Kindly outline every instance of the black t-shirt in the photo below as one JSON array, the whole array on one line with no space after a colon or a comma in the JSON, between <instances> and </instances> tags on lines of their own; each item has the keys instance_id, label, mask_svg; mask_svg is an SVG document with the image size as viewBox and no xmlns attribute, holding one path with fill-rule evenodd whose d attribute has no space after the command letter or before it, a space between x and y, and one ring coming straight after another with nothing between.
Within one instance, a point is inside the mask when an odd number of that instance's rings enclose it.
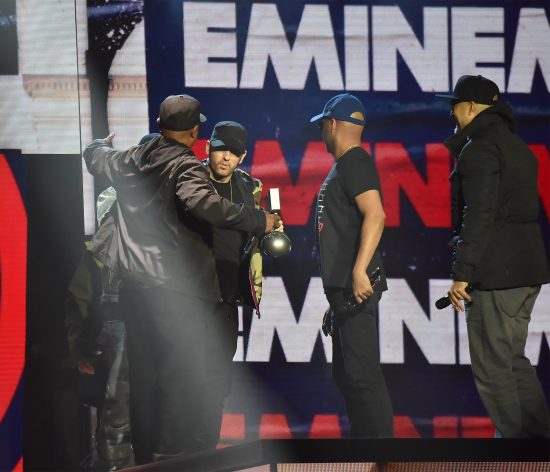
<instances>
[{"instance_id":1,"label":"black t-shirt","mask_svg":"<svg viewBox=\"0 0 550 472\"><path fill-rule=\"evenodd\" d=\"M336 161L321 187L317 200L316 215L316 232L321 276L324 288L352 288L352 273L360 243L361 229L363 218L355 203L355 196L370 190L376 190L381 193L381 188L378 173L371 156L362 147L355 147L348 151ZM385 275L380 254L377 248L368 267L368 274L372 273L377 266L381 268L381 279L376 288L381 291L387 289Z\"/></svg>"},{"instance_id":2,"label":"black t-shirt","mask_svg":"<svg viewBox=\"0 0 550 472\"><path fill-rule=\"evenodd\" d=\"M247 234L236 230L213 227L213 248L222 299L227 302L234 302L238 296L239 282L239 271L241 252L246 235ZM237 204L243 204L244 200L238 186L231 183L222 183L211 180L219 195Z\"/></svg>"}]
</instances>

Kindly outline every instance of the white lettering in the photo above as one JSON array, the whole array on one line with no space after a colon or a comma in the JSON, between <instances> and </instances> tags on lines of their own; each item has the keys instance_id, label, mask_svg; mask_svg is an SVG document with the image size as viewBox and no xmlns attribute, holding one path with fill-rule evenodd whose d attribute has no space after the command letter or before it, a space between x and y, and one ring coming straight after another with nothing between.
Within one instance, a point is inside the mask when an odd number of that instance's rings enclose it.
<instances>
[{"instance_id":1,"label":"white lettering","mask_svg":"<svg viewBox=\"0 0 550 472\"><path fill-rule=\"evenodd\" d=\"M429 315L425 312L404 279L388 279L389 291L382 297L379 307L380 362L388 364L406 364L404 345L404 332L406 328L430 364L453 365L457 363L461 365L470 365L470 360L465 313L456 313L451 307L441 310L434 309L434 302L448 291L451 281L443 279L429 279ZM321 280L317 277L311 278L298 321L292 309L282 279L278 277L266 277L264 281L264 296L262 302L262 319L253 317L245 355L243 348L243 338L239 335L238 346L234 361L269 362L276 332L287 362L310 362L317 339L321 337L324 353L328 363L332 362L332 339L321 334L322 317L328 305L324 295ZM539 362L544 336L550 346L550 286L543 286L532 313L525 354L535 366ZM238 323L242 331L242 320ZM458 322L455 330L455 316Z\"/></svg>"},{"instance_id":2,"label":"white lettering","mask_svg":"<svg viewBox=\"0 0 550 472\"><path fill-rule=\"evenodd\" d=\"M466 316L464 312L457 312L458 322L458 363L461 365L471 365L471 360L469 350L469 344L468 337L466 320ZM447 291L450 285L450 280L446 288Z\"/></svg>"},{"instance_id":3,"label":"white lettering","mask_svg":"<svg viewBox=\"0 0 550 472\"><path fill-rule=\"evenodd\" d=\"M209 28L236 28L235 3L195 2L184 2L184 51L185 85L191 87L237 88L237 64L229 62L210 62L211 58L227 58L232 59L236 58L236 32L217 32L209 31Z\"/></svg>"},{"instance_id":4,"label":"white lettering","mask_svg":"<svg viewBox=\"0 0 550 472\"><path fill-rule=\"evenodd\" d=\"M397 68L397 51L401 55L423 91L448 91L448 69L441 66L448 63L447 47L447 8L428 7L423 9L424 27L424 46L421 45L399 7L393 6L376 6L372 8L373 26L373 81L374 89L378 91L398 91Z\"/></svg>"},{"instance_id":5,"label":"white lettering","mask_svg":"<svg viewBox=\"0 0 550 472\"><path fill-rule=\"evenodd\" d=\"M478 63L488 64L486 63L502 64L505 58L504 43L504 37L488 37L479 35L490 33L504 33L504 8L457 7L452 9L452 69L453 85L461 75L482 75L491 79L498 85L501 91L505 91L505 72L504 67L496 67L478 66Z\"/></svg>"},{"instance_id":6,"label":"white lettering","mask_svg":"<svg viewBox=\"0 0 550 472\"><path fill-rule=\"evenodd\" d=\"M533 365L537 365L540 357L543 337L545 337L547 345L550 346L550 285L543 285L535 304L529 325L529 329L525 352Z\"/></svg>"},{"instance_id":7,"label":"white lettering","mask_svg":"<svg viewBox=\"0 0 550 472\"><path fill-rule=\"evenodd\" d=\"M449 286L449 281L443 280L430 280L429 285L430 316L428 318L407 283L404 279L388 279L388 294L381 298L379 309L380 352L381 362L386 363L405 363L404 344L404 327L405 325L430 364L455 364L455 341L454 312L451 307L443 310L436 310L432 308L436 299L446 292Z\"/></svg>"},{"instance_id":8,"label":"white lettering","mask_svg":"<svg viewBox=\"0 0 550 472\"><path fill-rule=\"evenodd\" d=\"M280 87L284 89L303 90L313 61L315 66L321 90L343 90L343 84L328 5L305 5L293 47L289 46L285 33L285 28L280 18L276 5L255 3L252 7L240 85L241 88L259 89L263 88L269 58L271 59Z\"/></svg>"},{"instance_id":9,"label":"white lettering","mask_svg":"<svg viewBox=\"0 0 550 472\"><path fill-rule=\"evenodd\" d=\"M348 90L366 91L370 89L369 74L369 43L368 6L344 6L345 66L346 88Z\"/></svg>"},{"instance_id":10,"label":"white lettering","mask_svg":"<svg viewBox=\"0 0 550 472\"><path fill-rule=\"evenodd\" d=\"M244 362L244 350L243 327L243 311L241 306L239 306L238 311L238 326L237 347L233 359L234 362Z\"/></svg>"},{"instance_id":11,"label":"white lettering","mask_svg":"<svg viewBox=\"0 0 550 472\"><path fill-rule=\"evenodd\" d=\"M537 63L538 63L546 84L548 90L550 91L550 25L544 9L540 8L523 8L520 12L516 40L511 65L508 87L508 93L530 93L532 87L533 79Z\"/></svg>"},{"instance_id":12,"label":"white lettering","mask_svg":"<svg viewBox=\"0 0 550 472\"><path fill-rule=\"evenodd\" d=\"M275 333L277 332L287 362L310 362L317 338L321 336L325 354L328 362L332 361L331 340L321 335L321 327L323 315L329 304L324 297L320 278L314 276L310 281L300 318L296 320L281 278L277 277L268 277L263 280L262 319L253 318L251 326L246 357L246 362L269 362Z\"/></svg>"}]
</instances>

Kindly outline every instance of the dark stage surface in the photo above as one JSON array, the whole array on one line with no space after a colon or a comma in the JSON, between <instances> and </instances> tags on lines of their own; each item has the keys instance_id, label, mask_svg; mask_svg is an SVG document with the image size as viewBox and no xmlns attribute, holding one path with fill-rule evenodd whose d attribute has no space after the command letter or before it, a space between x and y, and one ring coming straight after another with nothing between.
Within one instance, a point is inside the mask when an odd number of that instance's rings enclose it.
<instances>
[{"instance_id":1,"label":"dark stage surface","mask_svg":"<svg viewBox=\"0 0 550 472\"><path fill-rule=\"evenodd\" d=\"M511 470L550 471L550 440L484 439L347 439L291 440L279 439L254 441L215 451L211 453L203 453L128 469L133 472L166 471L214 471L218 472L240 470L267 465L271 468L266 470L374 470L459 470L464 471L477 470L498 471ZM315 468L308 468L304 464L315 464ZM420 463L427 463L419 469Z\"/></svg>"}]
</instances>

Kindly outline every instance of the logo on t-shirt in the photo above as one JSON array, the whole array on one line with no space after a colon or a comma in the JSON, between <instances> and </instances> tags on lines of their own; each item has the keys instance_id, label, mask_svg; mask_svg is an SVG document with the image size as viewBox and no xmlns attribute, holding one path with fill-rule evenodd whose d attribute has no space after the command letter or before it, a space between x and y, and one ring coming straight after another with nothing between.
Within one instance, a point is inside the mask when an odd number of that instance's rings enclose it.
<instances>
[{"instance_id":1,"label":"logo on t-shirt","mask_svg":"<svg viewBox=\"0 0 550 472\"><path fill-rule=\"evenodd\" d=\"M321 187L318 195L317 202L317 210L316 214L317 220L317 230L319 233L322 231L324 223L322 222L325 205L324 206L324 201L325 193L327 185L325 181Z\"/></svg>"}]
</instances>

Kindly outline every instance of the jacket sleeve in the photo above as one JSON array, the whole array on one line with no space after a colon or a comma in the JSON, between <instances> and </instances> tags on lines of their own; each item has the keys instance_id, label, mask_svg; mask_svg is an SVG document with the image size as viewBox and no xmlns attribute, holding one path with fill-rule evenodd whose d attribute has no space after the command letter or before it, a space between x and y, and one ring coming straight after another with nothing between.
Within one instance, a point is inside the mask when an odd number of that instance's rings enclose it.
<instances>
[{"instance_id":1,"label":"jacket sleeve","mask_svg":"<svg viewBox=\"0 0 550 472\"><path fill-rule=\"evenodd\" d=\"M210 182L208 174L204 166L194 158L187 161L178 177L176 191L178 197L185 210L190 212L194 216L209 223L214 226L250 232L264 232L266 224L266 218L263 211L245 206L234 204L217 193Z\"/></svg>"},{"instance_id":2,"label":"jacket sleeve","mask_svg":"<svg viewBox=\"0 0 550 472\"><path fill-rule=\"evenodd\" d=\"M116 151L108 142L103 139L96 139L89 143L84 150L83 155L88 170L92 175L106 178L110 183L114 184L117 180L117 176L121 173L123 168L128 165L125 161L128 151Z\"/></svg>"},{"instance_id":3,"label":"jacket sleeve","mask_svg":"<svg viewBox=\"0 0 550 472\"><path fill-rule=\"evenodd\" d=\"M496 148L488 143L477 143L469 145L463 150L459 159L458 168L462 182L462 188L464 203L462 224L456 247L452 273L453 280L475 283L475 276L476 268L481 261L488 242L494 229L493 223L495 219L498 202L500 165L498 152Z\"/></svg>"}]
</instances>

